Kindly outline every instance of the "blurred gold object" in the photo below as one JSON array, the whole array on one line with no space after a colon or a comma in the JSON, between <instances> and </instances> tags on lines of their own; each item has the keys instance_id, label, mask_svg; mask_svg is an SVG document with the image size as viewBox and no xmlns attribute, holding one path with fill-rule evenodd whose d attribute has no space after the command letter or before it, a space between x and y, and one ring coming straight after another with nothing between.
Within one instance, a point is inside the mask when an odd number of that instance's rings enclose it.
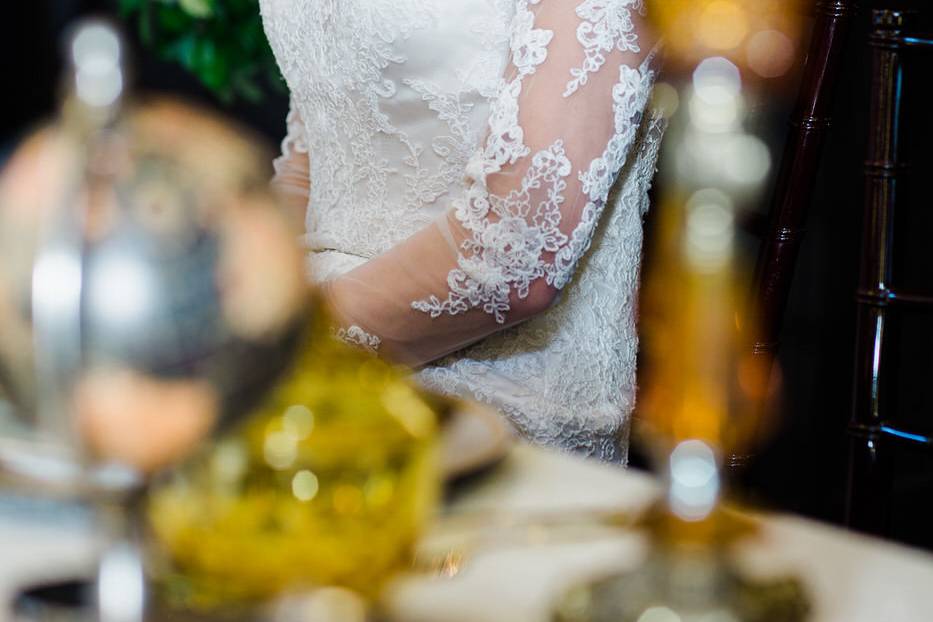
<instances>
[{"instance_id":1,"label":"blurred gold object","mask_svg":"<svg viewBox=\"0 0 933 622\"><path fill-rule=\"evenodd\" d=\"M640 568L634 572L608 576L574 587L560 599L552 619L556 622L803 622L811 612L811 602L804 585L794 577L780 577L768 580L748 579L737 571L730 556L729 545L758 532L755 519L742 512L717 505L704 519L693 522L682 520L661 504L642 518L642 525L652 539L653 544Z\"/></svg>"},{"instance_id":2,"label":"blurred gold object","mask_svg":"<svg viewBox=\"0 0 933 622\"><path fill-rule=\"evenodd\" d=\"M648 380L644 385L639 411L641 431L665 456L680 442L689 439L700 439L724 451L734 452L747 450L756 437L760 422L755 407L767 390L767 369L753 356L740 320L748 315L743 305L744 293L740 288L732 257L733 216L731 200L718 190L697 191L688 201L666 195L657 226L658 256L644 287L642 329L648 352L644 375Z\"/></svg>"},{"instance_id":3,"label":"blurred gold object","mask_svg":"<svg viewBox=\"0 0 933 622\"><path fill-rule=\"evenodd\" d=\"M435 503L439 485L436 464L436 410L443 402L424 397L410 384L404 372L330 337L327 313L315 307L302 347L292 368L247 421L153 489L149 509L155 563L152 570L170 606L207 610L260 601L287 592L326 586L346 587L373 598L393 571L409 567L413 544Z\"/></svg>"},{"instance_id":4,"label":"blurred gold object","mask_svg":"<svg viewBox=\"0 0 933 622\"><path fill-rule=\"evenodd\" d=\"M807 619L811 609L806 591L799 580L784 578L771 581L751 581L723 569L724 561L710 556L710 551L698 551L692 556L676 555L670 556L657 551L636 574L609 577L574 589L562 600L553 618L555 622L800 622Z\"/></svg>"},{"instance_id":5,"label":"blurred gold object","mask_svg":"<svg viewBox=\"0 0 933 622\"><path fill-rule=\"evenodd\" d=\"M610 576L580 585L558 599L554 620L561 622L718 622L803 620L809 612L803 589L793 578L771 586L746 581L729 556L732 545L755 532L755 525L722 510L722 463L735 462L759 439L764 401L770 390L768 362L752 353L749 325L756 313L748 307L744 283L748 280L736 261L736 222L740 209L758 199L771 164L768 147L744 127L746 113L755 100L756 80L780 76L790 68L797 26L796 3L779 0L650 0L648 11L665 40L672 82L658 84L653 102L671 123L663 155L654 251L643 289L641 323L644 345L639 416L640 429L667 484L666 497L642 525L651 544L643 566L632 572Z\"/></svg>"}]
</instances>

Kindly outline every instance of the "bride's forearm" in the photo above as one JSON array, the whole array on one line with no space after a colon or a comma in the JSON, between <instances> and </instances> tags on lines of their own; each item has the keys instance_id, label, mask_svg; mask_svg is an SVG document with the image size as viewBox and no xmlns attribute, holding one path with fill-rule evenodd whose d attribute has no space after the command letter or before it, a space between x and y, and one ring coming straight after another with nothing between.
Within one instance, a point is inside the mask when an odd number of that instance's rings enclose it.
<instances>
[{"instance_id":1,"label":"bride's forearm","mask_svg":"<svg viewBox=\"0 0 933 622\"><path fill-rule=\"evenodd\" d=\"M542 280L533 283L527 296L510 295L511 306L506 322L498 322L494 316L480 308L468 308L456 313L440 313L433 315L417 308L417 302L446 296L449 289L448 277L458 266L456 248L452 248L437 224L432 224L395 247L338 278L323 284L321 290L326 302L335 314L344 338L358 345L375 345L379 354L411 366L419 366L467 346L492 334L521 322L546 309L557 293Z\"/></svg>"}]
</instances>

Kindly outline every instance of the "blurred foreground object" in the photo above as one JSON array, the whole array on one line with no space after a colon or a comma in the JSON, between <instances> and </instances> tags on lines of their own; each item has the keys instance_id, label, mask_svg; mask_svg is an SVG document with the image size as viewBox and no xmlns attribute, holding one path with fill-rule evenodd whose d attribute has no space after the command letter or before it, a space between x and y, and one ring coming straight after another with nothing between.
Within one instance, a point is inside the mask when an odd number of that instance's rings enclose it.
<instances>
[{"instance_id":1,"label":"blurred foreground object","mask_svg":"<svg viewBox=\"0 0 933 622\"><path fill-rule=\"evenodd\" d=\"M802 588L793 578L774 586L757 586L745 580L729 558L730 547L755 530L754 525L738 522L721 508L723 457L743 454L760 439L762 404L769 391L769 368L764 358L753 356L751 323L757 315L746 304L747 275L735 261L736 223L739 210L758 201L771 166L770 151L762 139L745 129L746 114L757 98L756 82L788 71L794 56L796 32L791 3L763 0L707 0L692 2L658 0L650 3L649 13L666 40L670 71L667 81L656 85L655 102L670 120L661 166L662 190L657 201L656 255L645 282L641 320L646 363L642 368L641 431L667 481L667 497L644 524L653 542L642 568L579 587L559 602L556 619L562 622L735 621L793 621L805 619L808 609Z\"/></svg>"},{"instance_id":2,"label":"blurred foreground object","mask_svg":"<svg viewBox=\"0 0 933 622\"><path fill-rule=\"evenodd\" d=\"M99 460L115 459L148 472L177 457L168 445L160 456L150 453L162 429L190 447L219 419L236 417L274 379L298 341L307 312L302 260L291 229L266 189L266 159L243 134L202 112L171 101L148 101L116 115L116 101L98 108L81 99L81 72L76 77L78 95L68 101L61 121L36 133L14 154L0 185L0 287L0 375L23 420L49 438L71 444L75 434ZM169 424L173 404L185 414ZM122 432L108 434L108 421Z\"/></svg>"},{"instance_id":3,"label":"blurred foreground object","mask_svg":"<svg viewBox=\"0 0 933 622\"><path fill-rule=\"evenodd\" d=\"M259 400L304 341L309 314L302 259L295 234L268 190L264 173L269 159L242 130L180 103L158 100L123 106L126 83L122 44L112 26L96 22L81 24L69 45L72 66L61 118L32 136L14 154L0 181L0 378L26 430L17 440L0 438L0 476L33 494L75 498L96 505L109 541L100 561L96 587L98 618L103 622L140 622L147 599L135 516L148 474L184 457L212 431L246 413Z\"/></svg>"},{"instance_id":4,"label":"blurred foreground object","mask_svg":"<svg viewBox=\"0 0 933 622\"><path fill-rule=\"evenodd\" d=\"M156 565L153 570L170 607L220 612L257 604L279 595L329 586L347 587L367 597L376 597L389 575L410 565L412 547L434 506L438 489L435 410L442 405L416 391L403 371L333 338L326 313L318 308L312 315L315 319L293 367L256 411L240 427L156 486L149 505Z\"/></svg>"}]
</instances>

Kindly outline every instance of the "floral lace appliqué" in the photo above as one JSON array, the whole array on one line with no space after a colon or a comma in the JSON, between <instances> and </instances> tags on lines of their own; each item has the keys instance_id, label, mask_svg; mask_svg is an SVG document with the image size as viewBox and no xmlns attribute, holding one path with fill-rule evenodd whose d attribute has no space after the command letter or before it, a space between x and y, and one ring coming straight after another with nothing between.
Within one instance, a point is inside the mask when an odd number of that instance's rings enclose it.
<instances>
[{"instance_id":1,"label":"floral lace appliqu\u00e9","mask_svg":"<svg viewBox=\"0 0 933 622\"><path fill-rule=\"evenodd\" d=\"M588 82L588 75L596 72L606 63L606 55L616 49L621 52L639 53L640 48L631 15L632 8L644 15L644 0L585 0L577 7L576 12L581 22L577 29L577 38L584 50L585 57L582 67L571 69L572 78L567 85L563 97L568 97Z\"/></svg>"},{"instance_id":2,"label":"floral lace appliqu\u00e9","mask_svg":"<svg viewBox=\"0 0 933 622\"><path fill-rule=\"evenodd\" d=\"M587 170L579 174L583 192L587 195L588 200L582 213L580 221L570 237L570 242L558 250L549 269L550 282L559 289L563 288L573 275L573 269L589 248L595 227L606 204L612 186L626 162L631 146L635 140L640 118L649 98L655 73L649 69L655 55L651 53L638 70L625 65L620 66L620 77L612 92L614 108L614 121L615 131L603 154L591 162Z\"/></svg>"},{"instance_id":3,"label":"floral lace appliqu\u00e9","mask_svg":"<svg viewBox=\"0 0 933 622\"><path fill-rule=\"evenodd\" d=\"M341 341L349 345L361 348L373 354L377 353L382 341L379 337L368 332L356 325L345 328L340 328L333 331L334 336Z\"/></svg>"},{"instance_id":4,"label":"floral lace appliqu\u00e9","mask_svg":"<svg viewBox=\"0 0 933 622\"><path fill-rule=\"evenodd\" d=\"M566 183L564 179L571 173L571 164L565 153L562 140L558 140L549 149L536 153L520 189L502 198L486 193L478 183L470 189L466 200L457 203L456 217L472 233L472 237L463 242L457 268L448 275L449 295L443 302L435 296L412 303L412 307L436 317L445 312L454 315L479 307L503 324L510 308L509 296L513 288L520 298L527 297L530 285L534 280L547 276L546 264L540 260L543 252L557 252L568 240L559 229L561 204ZM530 199L531 191L547 187L546 200L536 206Z\"/></svg>"},{"instance_id":5,"label":"floral lace appliqu\u00e9","mask_svg":"<svg viewBox=\"0 0 933 622\"><path fill-rule=\"evenodd\" d=\"M602 154L578 175L587 199L580 221L569 236L560 231L566 179L573 169L561 139L534 155L519 190L500 197L488 192L486 179L529 153L518 118L522 81L544 63L553 32L534 29L534 17L527 5L520 3L513 27L512 56L517 75L504 88L491 110L486 148L466 166L470 182L463 200L455 201L455 216L471 236L462 243L457 266L447 275L448 295L444 300L434 296L412 302L411 307L435 317L445 314L457 315L479 307L504 325L513 293L520 299L527 298L532 281L541 278L559 290L571 279L574 267L589 247L595 227L616 178L623 167L638 130L641 112L645 106L655 74L648 70L653 54L638 69L621 64L619 79L613 90L614 133ZM585 0L576 11L580 17L596 20L586 32L600 32L600 37L585 39L599 43L595 47L583 42L589 59L591 47L599 53L608 37L612 46L638 49L628 8L634 0L611 3L601 0ZM580 74L580 84L586 84L586 72L597 71L606 60L600 56ZM545 261L545 254L553 254L553 261Z\"/></svg>"}]
</instances>

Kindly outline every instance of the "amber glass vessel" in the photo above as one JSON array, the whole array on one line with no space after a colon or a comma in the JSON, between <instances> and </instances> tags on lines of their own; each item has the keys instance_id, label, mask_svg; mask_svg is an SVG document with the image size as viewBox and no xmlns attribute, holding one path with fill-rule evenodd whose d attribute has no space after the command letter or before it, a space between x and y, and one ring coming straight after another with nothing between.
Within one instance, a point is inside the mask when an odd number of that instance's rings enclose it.
<instances>
[{"instance_id":1,"label":"amber glass vessel","mask_svg":"<svg viewBox=\"0 0 933 622\"><path fill-rule=\"evenodd\" d=\"M151 574L159 586L163 605L199 610L228 608L264 601L284 593L334 585L352 589L373 598L391 573L408 565L412 546L434 505L438 488L435 454L436 402L419 392L400 369L332 338L326 310L316 305L303 344L290 371L244 422L153 489L148 511L151 528Z\"/></svg>"}]
</instances>

